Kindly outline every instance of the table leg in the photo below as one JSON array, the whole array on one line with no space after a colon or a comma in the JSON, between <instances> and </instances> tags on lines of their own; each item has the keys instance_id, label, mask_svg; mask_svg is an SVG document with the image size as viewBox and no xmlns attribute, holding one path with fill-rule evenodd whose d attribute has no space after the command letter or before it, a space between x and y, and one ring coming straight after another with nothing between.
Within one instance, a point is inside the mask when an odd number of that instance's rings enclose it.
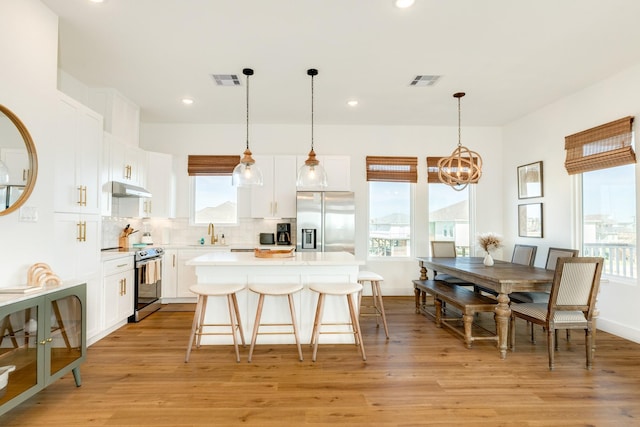
<instances>
[{"instance_id":1,"label":"table leg","mask_svg":"<svg viewBox=\"0 0 640 427\"><path fill-rule=\"evenodd\" d=\"M494 318L496 323L496 329L498 337L498 347L501 359L505 359L506 357L508 334L509 322L511 314L511 310L509 304L510 300L508 294L500 293L497 297L498 304L496 305Z\"/></svg>"},{"instance_id":2,"label":"table leg","mask_svg":"<svg viewBox=\"0 0 640 427\"><path fill-rule=\"evenodd\" d=\"M428 276L427 275L427 269L424 265L423 261L421 261L419 262L420 268L420 280L427 280Z\"/></svg>"}]
</instances>

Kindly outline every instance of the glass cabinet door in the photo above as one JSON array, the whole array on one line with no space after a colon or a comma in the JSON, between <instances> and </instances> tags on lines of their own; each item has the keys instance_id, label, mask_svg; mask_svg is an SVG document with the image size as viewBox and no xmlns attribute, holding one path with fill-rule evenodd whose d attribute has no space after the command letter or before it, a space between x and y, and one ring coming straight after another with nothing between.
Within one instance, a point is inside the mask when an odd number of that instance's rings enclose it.
<instances>
[{"instance_id":1,"label":"glass cabinet door","mask_svg":"<svg viewBox=\"0 0 640 427\"><path fill-rule=\"evenodd\" d=\"M38 384L38 353L39 349L38 332L39 305L33 301L28 301L23 304L17 304L10 307L0 308L0 406L17 396L34 387Z\"/></svg>"},{"instance_id":2,"label":"glass cabinet door","mask_svg":"<svg viewBox=\"0 0 640 427\"><path fill-rule=\"evenodd\" d=\"M48 304L48 322L47 327L48 335L45 340L49 348L50 360L48 372L48 376L53 376L58 372L83 356L82 325L82 303L79 297L75 295L70 295L51 300Z\"/></svg>"}]
</instances>

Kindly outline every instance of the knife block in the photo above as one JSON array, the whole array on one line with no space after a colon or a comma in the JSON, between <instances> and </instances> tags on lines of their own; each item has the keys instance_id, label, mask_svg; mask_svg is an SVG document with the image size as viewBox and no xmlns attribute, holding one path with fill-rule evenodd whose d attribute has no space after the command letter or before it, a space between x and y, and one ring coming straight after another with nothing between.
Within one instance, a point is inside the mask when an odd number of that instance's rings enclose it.
<instances>
[{"instance_id":1,"label":"knife block","mask_svg":"<svg viewBox=\"0 0 640 427\"><path fill-rule=\"evenodd\" d=\"M119 236L119 241L118 245L120 249L128 249L129 247L129 240L128 236L121 236L120 238Z\"/></svg>"}]
</instances>

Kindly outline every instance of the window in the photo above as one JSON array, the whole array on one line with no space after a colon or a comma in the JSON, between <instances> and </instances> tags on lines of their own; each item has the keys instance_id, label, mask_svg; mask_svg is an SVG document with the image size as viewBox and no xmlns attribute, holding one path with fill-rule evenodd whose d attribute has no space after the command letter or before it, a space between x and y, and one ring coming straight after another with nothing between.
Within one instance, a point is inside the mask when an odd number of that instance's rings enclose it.
<instances>
[{"instance_id":1,"label":"window","mask_svg":"<svg viewBox=\"0 0 640 427\"><path fill-rule=\"evenodd\" d=\"M565 166L569 174L581 174L581 192L580 196L582 217L578 219L582 233L582 255L604 257L603 274L628 278L637 278L636 233L636 158L633 146L633 117L629 116L565 137L566 158Z\"/></svg>"},{"instance_id":2,"label":"window","mask_svg":"<svg viewBox=\"0 0 640 427\"><path fill-rule=\"evenodd\" d=\"M430 241L455 241L456 251L458 256L470 256L469 240L470 233L469 226L469 187L457 192L447 185L441 184L429 184L429 237Z\"/></svg>"},{"instance_id":3,"label":"window","mask_svg":"<svg viewBox=\"0 0 640 427\"><path fill-rule=\"evenodd\" d=\"M411 196L411 183L401 182L369 182L369 255L385 257L407 257L411 255L410 247L411 231L411 213L412 209Z\"/></svg>"},{"instance_id":4,"label":"window","mask_svg":"<svg viewBox=\"0 0 640 427\"><path fill-rule=\"evenodd\" d=\"M237 224L237 194L236 187L232 185L231 175L235 166L240 160L240 156L189 155L188 160L188 173L191 177L192 185L190 218L192 224L205 224L209 223L220 224Z\"/></svg>"},{"instance_id":5,"label":"window","mask_svg":"<svg viewBox=\"0 0 640 427\"><path fill-rule=\"evenodd\" d=\"M196 176L192 178L193 184L192 224L206 224L210 223L219 224L233 224L237 223L237 194L236 187L232 185L230 176Z\"/></svg>"},{"instance_id":6,"label":"window","mask_svg":"<svg viewBox=\"0 0 640 427\"><path fill-rule=\"evenodd\" d=\"M380 257L411 257L411 236L413 183L417 182L417 157L385 157L367 156L366 160L367 180L369 184L369 233L368 250L369 256Z\"/></svg>"},{"instance_id":7,"label":"window","mask_svg":"<svg viewBox=\"0 0 640 427\"><path fill-rule=\"evenodd\" d=\"M615 167L582 173L582 233L583 247L581 252L582 256L599 256L605 259L603 274L629 278L637 278L636 225L636 193L635 164Z\"/></svg>"}]
</instances>

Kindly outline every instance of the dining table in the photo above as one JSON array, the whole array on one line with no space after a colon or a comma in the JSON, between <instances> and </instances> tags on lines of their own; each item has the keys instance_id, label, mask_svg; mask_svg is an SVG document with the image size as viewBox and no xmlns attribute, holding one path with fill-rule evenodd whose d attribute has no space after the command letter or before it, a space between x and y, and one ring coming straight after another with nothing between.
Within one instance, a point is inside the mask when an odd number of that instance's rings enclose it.
<instances>
[{"instance_id":1,"label":"dining table","mask_svg":"<svg viewBox=\"0 0 640 427\"><path fill-rule=\"evenodd\" d=\"M511 314L509 294L513 292L550 292L554 271L542 268L497 260L490 266L484 265L482 257L417 257L420 268L420 280L428 280L428 270L432 270L434 275L438 273L445 273L471 283L491 290L497 293L497 303L494 310L499 353L502 359L506 358L509 322Z\"/></svg>"}]
</instances>

